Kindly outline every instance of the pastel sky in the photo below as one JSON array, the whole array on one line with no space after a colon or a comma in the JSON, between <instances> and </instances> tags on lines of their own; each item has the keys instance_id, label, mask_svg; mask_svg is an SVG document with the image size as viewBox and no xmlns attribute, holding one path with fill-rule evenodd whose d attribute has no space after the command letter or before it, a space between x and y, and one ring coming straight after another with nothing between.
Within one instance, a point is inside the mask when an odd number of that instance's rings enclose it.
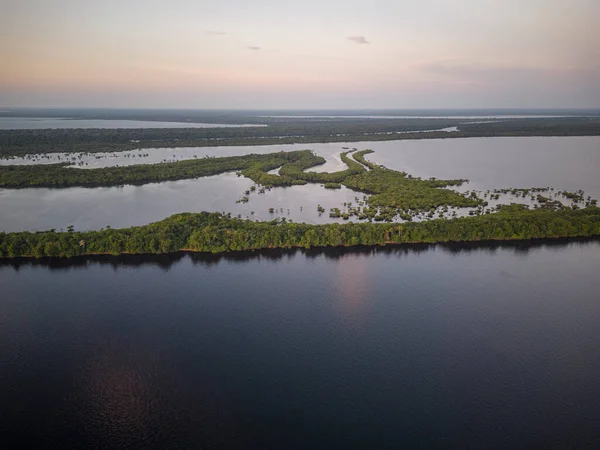
<instances>
[{"instance_id":1,"label":"pastel sky","mask_svg":"<svg viewBox=\"0 0 600 450\"><path fill-rule=\"evenodd\" d=\"M245 0L0 0L0 106L71 106L228 108L600 108L600 0Z\"/></svg>"}]
</instances>

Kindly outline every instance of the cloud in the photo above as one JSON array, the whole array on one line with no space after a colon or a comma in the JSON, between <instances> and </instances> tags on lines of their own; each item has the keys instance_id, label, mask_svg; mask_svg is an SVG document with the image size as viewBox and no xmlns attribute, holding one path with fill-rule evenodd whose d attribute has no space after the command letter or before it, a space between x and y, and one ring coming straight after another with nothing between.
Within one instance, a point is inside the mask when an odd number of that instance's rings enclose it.
<instances>
[{"instance_id":1,"label":"cloud","mask_svg":"<svg viewBox=\"0 0 600 450\"><path fill-rule=\"evenodd\" d=\"M247 49L257 51L257 50L261 50L261 47L257 46L248 46Z\"/></svg>"},{"instance_id":2,"label":"cloud","mask_svg":"<svg viewBox=\"0 0 600 450\"><path fill-rule=\"evenodd\" d=\"M351 41L352 41L357 44L370 44L370 42L363 36L351 36L346 38Z\"/></svg>"},{"instance_id":3,"label":"cloud","mask_svg":"<svg viewBox=\"0 0 600 450\"><path fill-rule=\"evenodd\" d=\"M213 30L209 30L208 32L207 30L207 34L213 35L217 35L222 36L227 35L227 33L222 31Z\"/></svg>"}]
</instances>

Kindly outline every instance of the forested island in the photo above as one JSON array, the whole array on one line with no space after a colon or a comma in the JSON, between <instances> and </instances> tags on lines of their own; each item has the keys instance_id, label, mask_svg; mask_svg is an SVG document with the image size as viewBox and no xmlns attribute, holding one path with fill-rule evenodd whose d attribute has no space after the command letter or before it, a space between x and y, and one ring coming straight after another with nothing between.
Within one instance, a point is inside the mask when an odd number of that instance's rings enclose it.
<instances>
[{"instance_id":1,"label":"forested island","mask_svg":"<svg viewBox=\"0 0 600 450\"><path fill-rule=\"evenodd\" d=\"M204 177L232 171L242 171L250 177L269 176L266 172L287 164L294 163L309 167L325 163L325 159L314 155L311 151L296 151L265 154L252 154L240 156L213 158L204 158L165 163L110 167L95 169L81 169L73 168L70 163L65 163L42 165L18 165L0 166L0 188L13 188L42 187L59 188L79 186L84 187L115 186L127 184L139 185L149 183ZM275 184L282 177L272 176L269 184ZM276 185L284 185L283 180Z\"/></svg>"},{"instance_id":2,"label":"forested island","mask_svg":"<svg viewBox=\"0 0 600 450\"><path fill-rule=\"evenodd\" d=\"M338 188L343 185L357 192L372 194L365 200L367 207L351 210L358 218L391 221L396 215L409 220L418 212L432 211L439 207L477 207L486 203L474 194L469 196L441 188L463 184L466 180L425 180L371 163L364 158L373 150L355 151L351 149L340 154L341 159L347 166L346 170L331 173L325 172L309 172L305 170L325 163L325 159L308 150L299 151L217 158L205 158L168 163L87 169L72 168L67 163L43 165L0 166L0 188L52 187L61 188L76 186L90 187L148 183L202 177L237 170L238 175L248 177L259 186L259 192L276 187L300 185L308 183L321 183L326 188ZM279 167L279 174L267 173ZM247 197L243 197L241 201L247 201Z\"/></svg>"},{"instance_id":3,"label":"forested island","mask_svg":"<svg viewBox=\"0 0 600 450\"><path fill-rule=\"evenodd\" d=\"M257 222L239 219L219 213L187 213L174 215L162 221L139 227L85 232L36 232L0 233L0 258L29 257L71 257L83 255L112 254L164 253L182 251L209 252L213 253L276 248L386 245L395 244L501 240L524 240L533 239L600 236L600 208L592 207L577 210L565 209L557 211L541 210L530 210L524 205L513 204L501 208L499 212L484 216L434 220L415 223L359 223L316 225L293 223L285 221Z\"/></svg>"}]
</instances>

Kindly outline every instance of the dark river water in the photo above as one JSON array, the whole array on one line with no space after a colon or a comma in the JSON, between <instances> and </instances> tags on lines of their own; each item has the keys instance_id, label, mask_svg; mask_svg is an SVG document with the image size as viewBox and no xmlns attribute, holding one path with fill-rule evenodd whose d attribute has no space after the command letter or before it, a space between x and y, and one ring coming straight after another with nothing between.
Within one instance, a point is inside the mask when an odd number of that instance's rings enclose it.
<instances>
[{"instance_id":1,"label":"dark river water","mask_svg":"<svg viewBox=\"0 0 600 450\"><path fill-rule=\"evenodd\" d=\"M0 445L4 448L235 448L247 449L382 448L600 448L600 276L600 241L506 245L392 247L376 250L293 251L217 256L188 255L106 258L68 261L3 263L0 268Z\"/></svg>"}]
</instances>

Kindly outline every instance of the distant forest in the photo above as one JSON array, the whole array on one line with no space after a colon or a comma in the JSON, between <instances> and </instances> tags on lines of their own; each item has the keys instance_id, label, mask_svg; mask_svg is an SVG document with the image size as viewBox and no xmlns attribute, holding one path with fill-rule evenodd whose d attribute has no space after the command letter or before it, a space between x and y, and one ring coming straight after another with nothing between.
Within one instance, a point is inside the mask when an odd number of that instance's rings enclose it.
<instances>
[{"instance_id":1,"label":"distant forest","mask_svg":"<svg viewBox=\"0 0 600 450\"><path fill-rule=\"evenodd\" d=\"M389 140L507 136L571 136L600 135L600 117L539 118L533 119L506 119L483 123L468 123L478 121L461 119L317 119L259 118L253 117L241 121L269 126L241 128L180 128L112 129L50 129L28 130L0 130L0 157L10 157L36 153L61 152L104 152L151 148L193 147L338 142L381 141ZM458 132L432 131L449 127L458 127Z\"/></svg>"}]
</instances>

